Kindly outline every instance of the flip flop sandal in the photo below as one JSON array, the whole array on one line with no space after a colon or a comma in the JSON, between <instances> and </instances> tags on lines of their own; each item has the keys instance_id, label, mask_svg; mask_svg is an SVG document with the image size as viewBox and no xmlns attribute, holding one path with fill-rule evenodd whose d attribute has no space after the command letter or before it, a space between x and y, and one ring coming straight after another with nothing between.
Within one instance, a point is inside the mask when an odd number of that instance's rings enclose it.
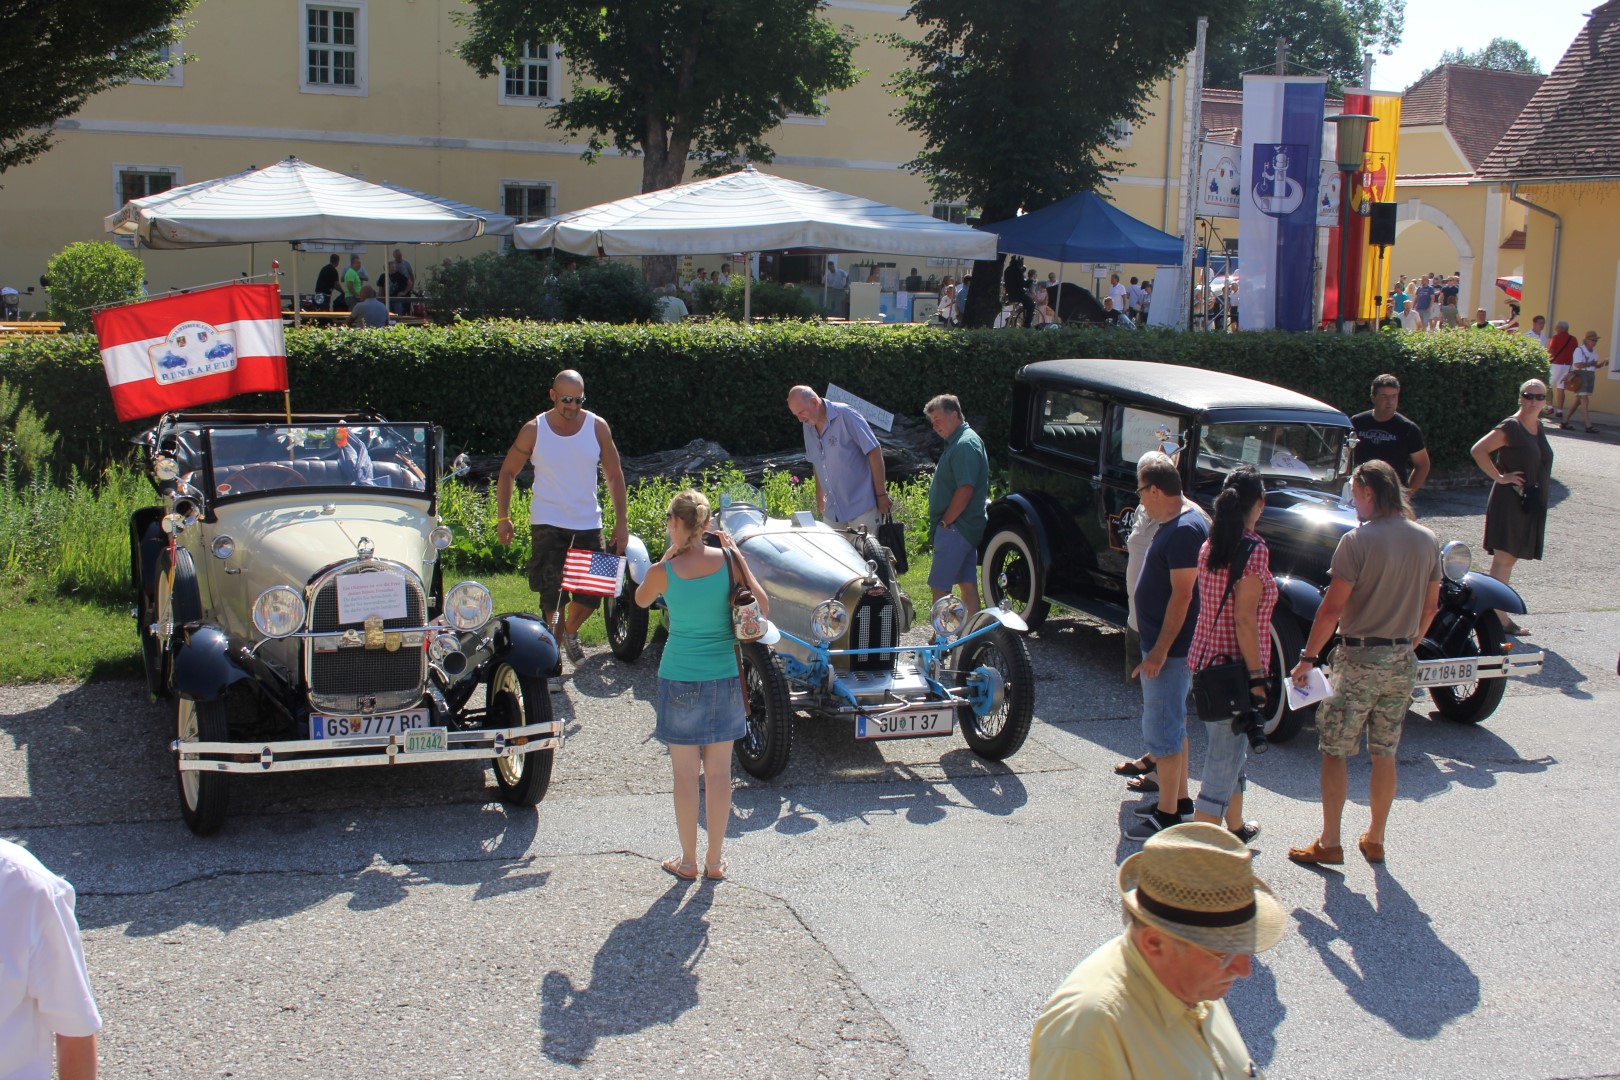
<instances>
[{"instance_id":1,"label":"flip flop sandal","mask_svg":"<svg viewBox=\"0 0 1620 1080\"><path fill-rule=\"evenodd\" d=\"M1125 785L1129 791L1142 794L1152 793L1159 791L1159 785L1155 777L1150 774L1133 777L1127 780Z\"/></svg>"},{"instance_id":2,"label":"flip flop sandal","mask_svg":"<svg viewBox=\"0 0 1620 1080\"><path fill-rule=\"evenodd\" d=\"M717 867L704 867L704 876L706 880L718 882L726 880L728 871L728 864L726 860L722 859Z\"/></svg>"},{"instance_id":3,"label":"flip flop sandal","mask_svg":"<svg viewBox=\"0 0 1620 1080\"><path fill-rule=\"evenodd\" d=\"M1141 758L1118 763L1113 769L1115 774L1128 777L1134 777L1146 775L1154 771L1155 765L1151 762L1144 766Z\"/></svg>"},{"instance_id":4,"label":"flip flop sandal","mask_svg":"<svg viewBox=\"0 0 1620 1080\"><path fill-rule=\"evenodd\" d=\"M689 882L697 880L699 872L696 863L686 863L678 855L664 860L661 864L662 869L681 880Z\"/></svg>"}]
</instances>

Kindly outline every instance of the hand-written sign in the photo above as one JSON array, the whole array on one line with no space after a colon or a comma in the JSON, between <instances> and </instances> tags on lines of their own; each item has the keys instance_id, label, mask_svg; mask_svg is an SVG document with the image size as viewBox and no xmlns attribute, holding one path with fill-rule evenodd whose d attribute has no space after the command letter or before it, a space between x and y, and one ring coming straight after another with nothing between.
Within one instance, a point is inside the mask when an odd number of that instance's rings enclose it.
<instances>
[{"instance_id":1,"label":"hand-written sign","mask_svg":"<svg viewBox=\"0 0 1620 1080\"><path fill-rule=\"evenodd\" d=\"M406 584L402 577L394 573L378 572L342 575L337 579L339 623L347 624L363 622L367 617L375 615L385 620L403 618L407 615Z\"/></svg>"},{"instance_id":2,"label":"hand-written sign","mask_svg":"<svg viewBox=\"0 0 1620 1080\"><path fill-rule=\"evenodd\" d=\"M886 432L892 430L894 419L894 413L882 409L843 389L834 384L829 383L825 395L826 399L848 405L872 425Z\"/></svg>"}]
</instances>

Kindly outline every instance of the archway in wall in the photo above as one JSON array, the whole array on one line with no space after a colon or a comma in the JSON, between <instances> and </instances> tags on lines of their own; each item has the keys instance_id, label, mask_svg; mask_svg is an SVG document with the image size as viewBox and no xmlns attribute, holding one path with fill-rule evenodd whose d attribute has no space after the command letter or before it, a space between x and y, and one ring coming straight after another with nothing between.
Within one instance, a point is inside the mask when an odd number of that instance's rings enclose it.
<instances>
[{"instance_id":1,"label":"archway in wall","mask_svg":"<svg viewBox=\"0 0 1620 1080\"><path fill-rule=\"evenodd\" d=\"M1409 280L1418 275L1433 272L1448 276L1456 271L1460 275L1459 318L1472 318L1473 308L1464 299L1475 295L1475 252L1467 237L1453 219L1443 211L1418 199L1409 199L1399 204L1397 212L1396 241L1391 258L1392 281L1395 274L1405 274Z\"/></svg>"}]
</instances>

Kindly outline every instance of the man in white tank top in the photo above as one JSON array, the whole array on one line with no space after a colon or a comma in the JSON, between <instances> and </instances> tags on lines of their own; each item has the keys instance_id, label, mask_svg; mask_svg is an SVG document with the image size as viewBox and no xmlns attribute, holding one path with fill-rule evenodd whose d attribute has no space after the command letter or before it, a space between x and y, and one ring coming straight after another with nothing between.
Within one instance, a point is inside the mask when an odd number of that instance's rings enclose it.
<instances>
[{"instance_id":1,"label":"man in white tank top","mask_svg":"<svg viewBox=\"0 0 1620 1080\"><path fill-rule=\"evenodd\" d=\"M530 519L532 547L528 570L530 585L538 594L546 624L556 632L557 615L566 600L559 639L570 660L576 664L585 657L577 637L579 628L600 603L600 596L564 593L561 584L567 549L603 550L602 515L598 497L598 467L606 481L616 510L611 550L624 555L628 539L626 487L620 459L607 422L585 409L584 378L574 369L558 373L549 392L553 406L523 426L503 461L497 485L497 541L510 546L516 531L508 512L515 479L526 466L532 466L534 478Z\"/></svg>"}]
</instances>

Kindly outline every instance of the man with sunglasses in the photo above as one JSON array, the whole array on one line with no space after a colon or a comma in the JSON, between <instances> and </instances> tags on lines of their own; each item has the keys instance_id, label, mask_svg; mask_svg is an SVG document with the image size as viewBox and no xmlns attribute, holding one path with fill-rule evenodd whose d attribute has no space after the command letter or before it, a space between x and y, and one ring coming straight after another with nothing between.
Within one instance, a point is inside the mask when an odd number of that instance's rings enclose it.
<instances>
[{"instance_id":1,"label":"man with sunglasses","mask_svg":"<svg viewBox=\"0 0 1620 1080\"><path fill-rule=\"evenodd\" d=\"M1254 1077L1260 1075L1223 999L1235 982L1251 973L1254 955L1278 944L1286 924L1283 909L1267 885L1252 873L1252 852L1220 824L1197 822L1177 825L1157 834L1120 866L1116 879L1127 929L1077 966L1045 1005L1031 1035L1030 1080L1115 1080L1119 1078L1190 1078Z\"/></svg>"},{"instance_id":2,"label":"man with sunglasses","mask_svg":"<svg viewBox=\"0 0 1620 1080\"><path fill-rule=\"evenodd\" d=\"M606 482L616 511L611 550L623 556L628 542L626 487L620 459L607 422L585 409L584 379L577 370L564 370L557 375L549 392L553 407L524 424L503 461L497 485L497 542L510 546L516 531L508 514L514 481L526 465L532 465L534 478L530 518L532 546L528 572L531 589L536 590L547 626L556 632L558 615L562 614L559 640L571 663L578 664L585 656L577 637L579 628L601 601L597 595L564 592L561 582L568 549L603 550L602 513L598 496L598 469Z\"/></svg>"}]
</instances>

